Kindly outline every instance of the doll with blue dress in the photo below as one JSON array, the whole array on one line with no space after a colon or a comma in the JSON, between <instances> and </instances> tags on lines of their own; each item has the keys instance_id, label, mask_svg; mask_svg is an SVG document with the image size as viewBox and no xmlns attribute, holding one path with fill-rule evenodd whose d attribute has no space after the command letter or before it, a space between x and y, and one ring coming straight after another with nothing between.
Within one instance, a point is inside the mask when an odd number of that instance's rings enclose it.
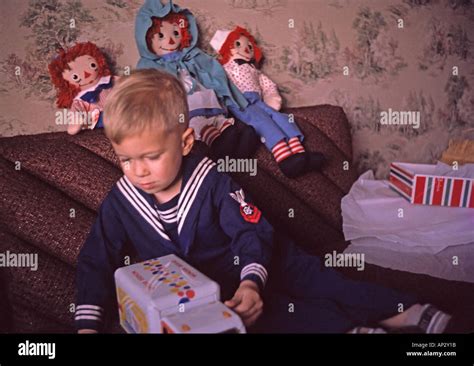
<instances>
[{"instance_id":1,"label":"doll with blue dress","mask_svg":"<svg viewBox=\"0 0 474 366\"><path fill-rule=\"evenodd\" d=\"M83 129L103 128L103 111L106 99L118 78L113 76L105 56L101 50L93 43L87 42L74 44L71 48L59 50L58 54L51 62L48 67L52 82L56 89L57 93L56 103L58 107L68 109L72 116L67 122L67 133L72 134L77 134Z\"/></svg>"}]
</instances>

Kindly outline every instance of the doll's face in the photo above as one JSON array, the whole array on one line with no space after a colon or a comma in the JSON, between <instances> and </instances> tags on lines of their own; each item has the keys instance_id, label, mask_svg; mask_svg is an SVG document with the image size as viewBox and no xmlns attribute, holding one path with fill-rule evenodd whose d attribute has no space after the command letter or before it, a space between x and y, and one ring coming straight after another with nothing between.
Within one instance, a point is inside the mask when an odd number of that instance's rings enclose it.
<instances>
[{"instance_id":1,"label":"doll's face","mask_svg":"<svg viewBox=\"0 0 474 366\"><path fill-rule=\"evenodd\" d=\"M232 60L238 59L242 59L248 61L250 61L254 56L254 50L252 45L248 38L244 36L240 36L240 38L235 41L232 49L231 50Z\"/></svg>"},{"instance_id":2,"label":"doll's face","mask_svg":"<svg viewBox=\"0 0 474 366\"><path fill-rule=\"evenodd\" d=\"M180 47L182 40L181 30L178 24L173 24L164 20L161 27L159 32L154 34L152 40L152 48L155 54L162 56L178 50Z\"/></svg>"},{"instance_id":3,"label":"doll's face","mask_svg":"<svg viewBox=\"0 0 474 366\"><path fill-rule=\"evenodd\" d=\"M88 55L78 56L74 61L68 63L70 70L64 70L62 74L63 78L68 81L71 85L77 86L82 90L90 87L94 85L98 82L99 78L99 74L98 70L99 66L97 61L92 57Z\"/></svg>"}]
</instances>

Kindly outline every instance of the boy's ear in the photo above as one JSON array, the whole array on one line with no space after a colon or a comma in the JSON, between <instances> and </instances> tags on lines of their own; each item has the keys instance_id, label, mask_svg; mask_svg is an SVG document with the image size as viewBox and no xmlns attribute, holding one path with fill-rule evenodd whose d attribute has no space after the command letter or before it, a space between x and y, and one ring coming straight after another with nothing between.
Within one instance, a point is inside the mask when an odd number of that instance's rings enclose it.
<instances>
[{"instance_id":1,"label":"boy's ear","mask_svg":"<svg viewBox=\"0 0 474 366\"><path fill-rule=\"evenodd\" d=\"M184 132L182 136L182 152L183 156L185 156L189 154L194 144L195 139L194 132L193 128L189 127L184 131Z\"/></svg>"}]
</instances>

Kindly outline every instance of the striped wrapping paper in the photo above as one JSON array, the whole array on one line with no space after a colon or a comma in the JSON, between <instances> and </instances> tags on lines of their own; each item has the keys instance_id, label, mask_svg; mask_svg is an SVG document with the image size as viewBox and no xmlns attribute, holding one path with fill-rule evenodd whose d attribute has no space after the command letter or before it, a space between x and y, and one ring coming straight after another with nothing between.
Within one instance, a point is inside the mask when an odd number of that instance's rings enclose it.
<instances>
[{"instance_id":1,"label":"striped wrapping paper","mask_svg":"<svg viewBox=\"0 0 474 366\"><path fill-rule=\"evenodd\" d=\"M442 176L438 176L431 174L435 169L435 165L421 164L412 164L395 162L391 164L389 182L392 189L410 202L415 204L434 205L456 207L474 208L474 179L463 178Z\"/></svg>"}]
</instances>

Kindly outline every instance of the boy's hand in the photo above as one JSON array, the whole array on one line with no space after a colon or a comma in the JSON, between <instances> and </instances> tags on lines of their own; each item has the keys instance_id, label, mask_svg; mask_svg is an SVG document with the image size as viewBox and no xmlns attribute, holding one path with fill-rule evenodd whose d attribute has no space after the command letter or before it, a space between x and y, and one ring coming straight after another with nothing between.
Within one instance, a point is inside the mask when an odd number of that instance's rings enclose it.
<instances>
[{"instance_id":1,"label":"boy's hand","mask_svg":"<svg viewBox=\"0 0 474 366\"><path fill-rule=\"evenodd\" d=\"M225 302L225 305L235 311L242 319L246 327L250 326L255 323L255 322L261 314L263 310L263 302L260 296L258 286L254 281L246 280L241 282L240 286L235 293L232 299Z\"/></svg>"}]
</instances>

